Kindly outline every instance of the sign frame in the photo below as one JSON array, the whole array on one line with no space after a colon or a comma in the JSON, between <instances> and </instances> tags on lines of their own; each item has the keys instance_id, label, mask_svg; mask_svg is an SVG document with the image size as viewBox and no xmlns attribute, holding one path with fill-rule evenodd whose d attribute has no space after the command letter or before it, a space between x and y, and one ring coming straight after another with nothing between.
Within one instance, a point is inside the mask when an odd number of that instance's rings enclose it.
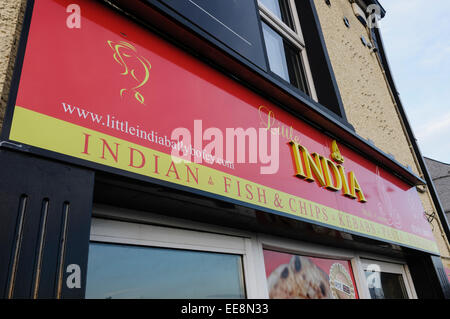
<instances>
[{"instance_id":1,"label":"sign frame","mask_svg":"<svg viewBox=\"0 0 450 319\"><path fill-rule=\"evenodd\" d=\"M93 170L102 171L112 174L163 186L231 203L255 209L261 211L302 221L310 224L314 224L355 235L414 249L437 255L438 251L432 251L394 241L365 234L347 229L332 226L328 224L285 213L271 208L252 204L228 197L158 179L105 165L59 153L29 145L19 144L9 139L9 134L11 130L13 117L17 98L25 52L27 45L28 35L31 25L31 18L34 6L34 1L29 1L26 8L22 32L19 44L7 107L1 134L2 140L0 145L6 147L17 150L35 154L40 156L76 165ZM311 125L308 121L307 124Z\"/></svg>"}]
</instances>

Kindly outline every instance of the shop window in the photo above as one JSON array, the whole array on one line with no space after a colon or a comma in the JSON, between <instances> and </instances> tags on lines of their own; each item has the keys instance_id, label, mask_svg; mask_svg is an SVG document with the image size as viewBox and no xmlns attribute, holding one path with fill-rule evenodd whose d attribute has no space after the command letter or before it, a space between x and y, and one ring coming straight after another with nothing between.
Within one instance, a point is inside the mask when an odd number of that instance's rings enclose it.
<instances>
[{"instance_id":1,"label":"shop window","mask_svg":"<svg viewBox=\"0 0 450 319\"><path fill-rule=\"evenodd\" d=\"M263 37L268 58L270 71L289 83L317 100L316 94L309 65L304 42L294 0L259 0L259 8L262 21Z\"/></svg>"},{"instance_id":2,"label":"shop window","mask_svg":"<svg viewBox=\"0 0 450 319\"><path fill-rule=\"evenodd\" d=\"M130 245L91 242L89 251L88 275L86 297L98 299L145 299L170 298L181 299L185 298L198 299L216 298L239 299L245 298L245 291L243 282L242 257L238 255L199 251Z\"/></svg>"},{"instance_id":3,"label":"shop window","mask_svg":"<svg viewBox=\"0 0 450 319\"><path fill-rule=\"evenodd\" d=\"M348 260L321 258L279 252L265 249L263 252L268 288L269 298L276 299L352 299L358 298L355 281L351 265Z\"/></svg>"},{"instance_id":4,"label":"shop window","mask_svg":"<svg viewBox=\"0 0 450 319\"><path fill-rule=\"evenodd\" d=\"M245 238L170 227L149 225L94 218L92 222L85 297L89 299L207 299L240 299L249 298L253 282L249 283L248 264L252 258Z\"/></svg>"},{"instance_id":5,"label":"shop window","mask_svg":"<svg viewBox=\"0 0 450 319\"><path fill-rule=\"evenodd\" d=\"M413 286L404 265L400 264L390 263L373 260L363 260L362 264L366 282L371 299L407 299L415 297Z\"/></svg>"},{"instance_id":6,"label":"shop window","mask_svg":"<svg viewBox=\"0 0 450 319\"><path fill-rule=\"evenodd\" d=\"M153 298L201 299L212 298L238 299L249 298L266 299L350 299L367 298L400 299L417 298L409 271L405 262L376 255L361 256L355 252L261 234L232 229L135 211L106 207L94 208L95 216L92 220L85 297L98 299ZM113 220L118 218L128 220L128 222Z\"/></svg>"}]
</instances>

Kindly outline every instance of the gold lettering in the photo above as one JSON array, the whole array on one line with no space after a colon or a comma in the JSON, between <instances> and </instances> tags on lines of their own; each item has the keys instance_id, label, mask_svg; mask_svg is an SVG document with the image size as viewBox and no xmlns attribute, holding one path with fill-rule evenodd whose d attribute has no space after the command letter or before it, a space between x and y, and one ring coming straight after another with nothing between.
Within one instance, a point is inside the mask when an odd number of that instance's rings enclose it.
<instances>
[{"instance_id":1,"label":"gold lettering","mask_svg":"<svg viewBox=\"0 0 450 319\"><path fill-rule=\"evenodd\" d=\"M340 165L339 165L337 166L341 177L342 185L342 190L344 195L349 197L353 199L357 197L351 193L350 190L346 176L344 168Z\"/></svg>"},{"instance_id":2,"label":"gold lettering","mask_svg":"<svg viewBox=\"0 0 450 319\"><path fill-rule=\"evenodd\" d=\"M331 158L334 160L339 164L343 164L344 160L343 156L341 154L337 144L336 140L332 140L331 151L332 149Z\"/></svg>"},{"instance_id":3,"label":"gold lettering","mask_svg":"<svg viewBox=\"0 0 450 319\"><path fill-rule=\"evenodd\" d=\"M354 172L350 172L349 174L350 186L350 190L353 196L356 198L356 194L358 195L358 199L360 202L364 202L368 201L366 200L361 187L355 176Z\"/></svg>"},{"instance_id":4,"label":"gold lettering","mask_svg":"<svg viewBox=\"0 0 450 319\"><path fill-rule=\"evenodd\" d=\"M306 175L306 180L311 182L315 180L312 174L312 172L321 186L325 186L326 184L323 175L322 167L320 161L320 156L316 153L309 154L308 150L304 147L300 145L300 150L303 156L304 161L305 165Z\"/></svg>"},{"instance_id":5,"label":"gold lettering","mask_svg":"<svg viewBox=\"0 0 450 319\"><path fill-rule=\"evenodd\" d=\"M299 151L300 145L292 141L288 143L292 146L291 147L294 159L296 175L297 177L304 178L306 177L304 173L301 156Z\"/></svg>"},{"instance_id":6,"label":"gold lettering","mask_svg":"<svg viewBox=\"0 0 450 319\"><path fill-rule=\"evenodd\" d=\"M330 160L324 157L321 157L324 175L326 183L326 187L331 190L336 191L337 191L341 190L342 186L342 180L338 169L334 163ZM330 166L332 171L331 173L330 171ZM334 176L334 181L333 179Z\"/></svg>"},{"instance_id":7,"label":"gold lettering","mask_svg":"<svg viewBox=\"0 0 450 319\"><path fill-rule=\"evenodd\" d=\"M324 157L316 153L311 153L303 146L297 143L294 139L289 142L292 152L295 169L295 176L304 179L309 182L317 181L321 187L325 187L329 190L334 191L342 190L342 194L352 199L357 199L361 202L367 202L361 186L357 180L354 172L350 172L347 179L345 170L343 166L339 164L337 165L330 159ZM335 153L333 158L338 157L341 162L343 162L343 158L338 149L336 143L333 143Z\"/></svg>"},{"instance_id":8,"label":"gold lettering","mask_svg":"<svg viewBox=\"0 0 450 319\"><path fill-rule=\"evenodd\" d=\"M270 131L272 127L275 122L274 114L273 111L269 110L268 109L268 108L262 105L260 106L259 107L259 112L261 124L262 124L264 128ZM267 117L267 121L265 121L261 115L264 114L263 109L264 109L268 110Z\"/></svg>"}]
</instances>

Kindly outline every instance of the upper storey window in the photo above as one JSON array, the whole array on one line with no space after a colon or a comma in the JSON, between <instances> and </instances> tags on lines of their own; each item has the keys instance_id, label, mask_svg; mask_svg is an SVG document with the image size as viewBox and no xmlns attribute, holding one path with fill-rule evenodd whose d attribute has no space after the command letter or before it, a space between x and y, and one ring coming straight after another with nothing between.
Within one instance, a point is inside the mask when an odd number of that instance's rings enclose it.
<instances>
[{"instance_id":1,"label":"upper storey window","mask_svg":"<svg viewBox=\"0 0 450 319\"><path fill-rule=\"evenodd\" d=\"M265 45L269 63L270 70L275 74L312 97L313 99L317 100L304 42L294 0L258 0L259 8L262 21L262 26Z\"/></svg>"}]
</instances>

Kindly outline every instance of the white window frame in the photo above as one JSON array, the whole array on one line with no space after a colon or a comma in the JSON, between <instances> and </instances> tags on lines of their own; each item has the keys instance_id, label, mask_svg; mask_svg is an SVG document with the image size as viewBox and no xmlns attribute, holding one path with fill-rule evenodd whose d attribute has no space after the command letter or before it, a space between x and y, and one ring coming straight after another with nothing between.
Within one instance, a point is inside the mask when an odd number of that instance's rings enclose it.
<instances>
[{"instance_id":1,"label":"white window frame","mask_svg":"<svg viewBox=\"0 0 450 319\"><path fill-rule=\"evenodd\" d=\"M396 274L401 275L404 285L407 294L409 299L416 299L418 298L415 290L410 272L408 266L404 263L397 260L382 259L375 257L370 256L367 258L360 258L362 271L366 270L374 265L382 272ZM367 282L363 273L364 277L364 283L368 292ZM369 293L367 298L371 298Z\"/></svg>"},{"instance_id":2,"label":"white window frame","mask_svg":"<svg viewBox=\"0 0 450 319\"><path fill-rule=\"evenodd\" d=\"M242 256L244 284L247 299L254 299L258 295L256 279L253 269L255 270L254 245L248 233L236 231L210 225L206 226L200 223L159 216L145 212L135 211L113 207L98 206L94 208L94 215L92 219L90 241L95 242L125 244L153 247L159 247L221 253L236 254Z\"/></svg>"},{"instance_id":3,"label":"white window frame","mask_svg":"<svg viewBox=\"0 0 450 319\"><path fill-rule=\"evenodd\" d=\"M299 255L321 258L326 258L350 261L358 294L360 299L371 299L364 271L367 267L368 261L372 263L375 261L381 265L381 271L392 272L402 274L409 299L417 299L411 275L405 261L379 255L331 247L268 235L175 218L146 212L101 205L94 205L90 239L94 242L119 243L146 246L185 249L201 251L237 254L242 256L245 289L247 299L269 299L263 251L265 249Z\"/></svg>"},{"instance_id":4,"label":"white window frame","mask_svg":"<svg viewBox=\"0 0 450 319\"><path fill-rule=\"evenodd\" d=\"M402 275L405 282L405 286L409 298L413 299L417 299L417 297L409 270L405 262L401 260L378 255L361 253L344 249L332 248L316 244L302 242L295 240L284 239L268 235L258 234L255 254L259 259L256 263L263 266L256 269L259 282L267 282L266 274L264 264L263 249L276 251L309 257L324 258L349 261L352 269L358 295L360 299L371 299L364 271L365 261L375 261L382 264L382 271L393 270ZM260 293L259 298L264 299L269 298L269 294L267 284L259 286Z\"/></svg>"},{"instance_id":5,"label":"white window frame","mask_svg":"<svg viewBox=\"0 0 450 319\"><path fill-rule=\"evenodd\" d=\"M301 57L301 61L303 64L303 68L305 72L306 81L310 94L311 98L318 102L318 100L311 71L306 51L305 44L294 0L287 0L294 25L295 32L261 3L258 1L260 15L263 21L279 33L284 38L296 48L298 49Z\"/></svg>"},{"instance_id":6,"label":"white window frame","mask_svg":"<svg viewBox=\"0 0 450 319\"><path fill-rule=\"evenodd\" d=\"M359 298L363 298L360 292L367 288L362 285L362 279L365 280L357 270L359 268L358 257L354 252L336 248L331 248L315 244L302 242L295 240L285 239L263 234L259 234L257 240L258 249L260 253L258 257L261 259L257 262L264 266L259 269L257 275L260 281L266 283L267 281L264 264L263 250L269 250L309 257L324 258L348 261L350 262L355 280L356 288L358 292ZM261 288L261 293L259 298L265 299L269 298L267 283Z\"/></svg>"}]
</instances>

